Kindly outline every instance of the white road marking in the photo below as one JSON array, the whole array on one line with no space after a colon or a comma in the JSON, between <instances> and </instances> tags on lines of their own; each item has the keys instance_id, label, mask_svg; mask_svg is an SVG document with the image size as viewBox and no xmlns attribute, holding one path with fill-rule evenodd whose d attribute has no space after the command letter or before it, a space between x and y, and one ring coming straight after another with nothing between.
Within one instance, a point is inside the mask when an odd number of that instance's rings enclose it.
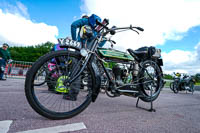
<instances>
[{"instance_id":1,"label":"white road marking","mask_svg":"<svg viewBox=\"0 0 200 133\"><path fill-rule=\"evenodd\" d=\"M62 132L75 131L85 129L87 129L85 125L83 124L85 123L80 122L82 123L76 123L70 124L59 126L51 127L47 128L43 128L39 129L31 130L19 132L16 133L57 133Z\"/></svg>"},{"instance_id":2,"label":"white road marking","mask_svg":"<svg viewBox=\"0 0 200 133\"><path fill-rule=\"evenodd\" d=\"M0 121L0 133L7 133L9 130L9 128L11 124L13 121L11 120L3 120L5 121Z\"/></svg>"}]
</instances>

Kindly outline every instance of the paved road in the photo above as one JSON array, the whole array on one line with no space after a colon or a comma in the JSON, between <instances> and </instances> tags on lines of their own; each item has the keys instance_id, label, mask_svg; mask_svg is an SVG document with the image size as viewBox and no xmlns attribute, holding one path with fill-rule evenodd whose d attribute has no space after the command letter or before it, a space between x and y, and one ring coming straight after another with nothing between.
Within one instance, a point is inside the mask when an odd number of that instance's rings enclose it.
<instances>
[{"instance_id":1,"label":"paved road","mask_svg":"<svg viewBox=\"0 0 200 133\"><path fill-rule=\"evenodd\" d=\"M157 112L149 112L135 107L136 99L134 98L122 96L112 99L108 97L103 94L100 94L96 102L91 104L86 110L77 116L73 118L64 120L50 120L43 117L34 112L28 104L25 97L24 92L24 79L7 79L7 81L0 81L0 131L11 133L17 132L28 131L32 130L35 132L55 132L59 130L61 132L70 132L69 128L70 129L77 129L75 130L70 130L74 133L120 133L124 132L129 133L181 133L200 133L200 92L196 92L192 95L191 93L187 94L183 92L176 94L172 93L169 89L164 88L158 99L154 102L154 106ZM149 107L149 104L141 102L139 106Z\"/></svg>"}]
</instances>

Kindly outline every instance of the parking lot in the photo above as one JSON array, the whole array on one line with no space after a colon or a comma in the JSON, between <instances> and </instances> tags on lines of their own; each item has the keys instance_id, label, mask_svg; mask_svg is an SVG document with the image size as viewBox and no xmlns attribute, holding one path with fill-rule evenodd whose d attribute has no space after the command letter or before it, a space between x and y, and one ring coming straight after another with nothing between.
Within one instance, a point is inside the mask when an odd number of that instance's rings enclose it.
<instances>
[{"instance_id":1,"label":"parking lot","mask_svg":"<svg viewBox=\"0 0 200 133\"><path fill-rule=\"evenodd\" d=\"M99 133L120 133L124 132L129 133L187 133L200 133L200 92L195 90L194 94L182 92L175 94L168 88L164 88L157 100L154 103L154 107L156 110L156 112L149 112L139 108L136 108L135 106L137 99L129 97L121 96L117 98L110 98L105 95L101 93L95 103L91 103L91 104L87 109L77 116L70 119L62 120L50 120L43 117L34 112L27 102L25 97L24 90L24 79L8 79L5 81L0 81L0 132L2 133L6 132L10 133L21 132L46 132L51 133L62 132ZM151 107L149 103L144 103L140 101L139 106L147 108Z\"/></svg>"}]
</instances>

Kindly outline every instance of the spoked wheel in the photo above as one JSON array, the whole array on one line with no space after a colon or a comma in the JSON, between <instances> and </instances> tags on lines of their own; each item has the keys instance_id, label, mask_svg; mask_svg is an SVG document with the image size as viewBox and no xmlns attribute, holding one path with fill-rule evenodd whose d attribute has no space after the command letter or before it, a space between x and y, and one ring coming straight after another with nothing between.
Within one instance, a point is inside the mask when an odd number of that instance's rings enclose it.
<instances>
[{"instance_id":1,"label":"spoked wheel","mask_svg":"<svg viewBox=\"0 0 200 133\"><path fill-rule=\"evenodd\" d=\"M158 66L155 62L148 60L141 65L141 67L142 67L139 73L139 81L140 85L139 85L141 92L143 95L143 96L139 98L145 102L150 102L156 100L160 93L162 84L162 82L161 84L162 78L160 70Z\"/></svg>"},{"instance_id":2,"label":"spoked wheel","mask_svg":"<svg viewBox=\"0 0 200 133\"><path fill-rule=\"evenodd\" d=\"M171 82L170 84L170 88L173 92L174 91L173 88L173 86L174 82Z\"/></svg>"},{"instance_id":3,"label":"spoked wheel","mask_svg":"<svg viewBox=\"0 0 200 133\"><path fill-rule=\"evenodd\" d=\"M46 79L45 77L46 81L46 82L48 86L48 90L54 92L56 92L56 86L58 78L61 76L58 72L56 68L52 70L47 72L46 75Z\"/></svg>"},{"instance_id":4,"label":"spoked wheel","mask_svg":"<svg viewBox=\"0 0 200 133\"><path fill-rule=\"evenodd\" d=\"M173 82L172 89L174 93L178 93L179 92L178 87L178 81L174 81L176 82Z\"/></svg>"},{"instance_id":5,"label":"spoked wheel","mask_svg":"<svg viewBox=\"0 0 200 133\"><path fill-rule=\"evenodd\" d=\"M27 72L25 84L25 91L26 97L29 103L34 110L41 115L50 119L63 119L70 118L78 114L84 110L91 102L92 98L92 89L95 84L94 76L94 72L88 64L84 70L87 74L87 84L81 85L83 84L82 80L85 76L84 72L70 84L67 83L68 80L73 78L75 74L80 71L81 66L82 62L80 54L75 52L69 51L55 51L57 52L52 52L45 55L36 61L32 68ZM53 62L55 63L55 67L52 71L48 68L48 64ZM80 86L86 86L87 90L84 89ZM60 93L52 93L52 90Z\"/></svg>"},{"instance_id":6,"label":"spoked wheel","mask_svg":"<svg viewBox=\"0 0 200 133\"><path fill-rule=\"evenodd\" d=\"M189 83L190 93L191 91L193 95L194 91L194 82L189 81L191 82Z\"/></svg>"}]
</instances>

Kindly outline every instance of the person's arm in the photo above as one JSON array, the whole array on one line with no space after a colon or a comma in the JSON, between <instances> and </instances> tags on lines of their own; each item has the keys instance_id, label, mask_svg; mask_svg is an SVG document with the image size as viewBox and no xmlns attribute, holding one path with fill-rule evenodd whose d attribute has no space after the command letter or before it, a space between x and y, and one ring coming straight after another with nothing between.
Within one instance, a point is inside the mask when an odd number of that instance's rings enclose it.
<instances>
[{"instance_id":1,"label":"person's arm","mask_svg":"<svg viewBox=\"0 0 200 133\"><path fill-rule=\"evenodd\" d=\"M88 25L89 24L88 19L84 18L82 19L81 19L74 21L71 25L71 32L72 40L75 40L76 42L77 38L76 33L77 28L79 28L85 25Z\"/></svg>"}]
</instances>

